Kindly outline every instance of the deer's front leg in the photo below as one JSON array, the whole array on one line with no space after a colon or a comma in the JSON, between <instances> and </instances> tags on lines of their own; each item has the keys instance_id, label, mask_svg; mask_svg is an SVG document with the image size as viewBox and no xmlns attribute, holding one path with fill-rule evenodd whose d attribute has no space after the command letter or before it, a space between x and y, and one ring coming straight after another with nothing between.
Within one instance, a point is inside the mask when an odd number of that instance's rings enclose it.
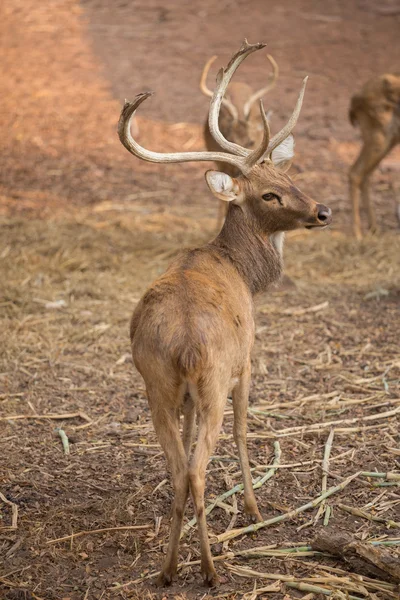
<instances>
[{"instance_id":1,"label":"deer's front leg","mask_svg":"<svg viewBox=\"0 0 400 600\"><path fill-rule=\"evenodd\" d=\"M361 222L360 215L360 200L361 192L360 188L361 182L360 178L357 173L354 172L354 166L350 172L349 180L350 194L352 204L353 216L353 231L355 236L357 240L361 240L362 238Z\"/></svg>"},{"instance_id":2,"label":"deer's front leg","mask_svg":"<svg viewBox=\"0 0 400 600\"><path fill-rule=\"evenodd\" d=\"M244 486L244 499L245 511L256 521L262 521L263 519L258 508L253 488L247 449L247 412L251 373L250 361L241 376L237 384L232 391L232 395L234 416L234 437L238 450Z\"/></svg>"},{"instance_id":3,"label":"deer's front leg","mask_svg":"<svg viewBox=\"0 0 400 600\"><path fill-rule=\"evenodd\" d=\"M378 229L377 225L376 214L374 206L370 198L370 177L368 174L362 182L361 187L361 195L363 203L367 212L369 226L369 230L373 233L378 233Z\"/></svg>"}]
</instances>

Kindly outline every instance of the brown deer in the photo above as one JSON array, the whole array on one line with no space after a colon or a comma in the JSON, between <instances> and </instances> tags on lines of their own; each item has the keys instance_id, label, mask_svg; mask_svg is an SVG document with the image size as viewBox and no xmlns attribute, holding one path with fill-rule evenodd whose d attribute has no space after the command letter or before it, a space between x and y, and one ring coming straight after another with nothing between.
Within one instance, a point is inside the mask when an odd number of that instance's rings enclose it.
<instances>
[{"instance_id":1,"label":"brown deer","mask_svg":"<svg viewBox=\"0 0 400 600\"><path fill-rule=\"evenodd\" d=\"M305 79L293 114L281 131L271 138L267 119L261 101L260 107L264 128L262 142L252 151L225 139L219 129L218 118L224 91L240 63L250 54L263 48L264 44L248 45L247 40L233 56L226 69L222 69L210 105L209 119L210 131L224 152L198 152L158 153L143 148L131 136L129 122L137 109L152 93L140 93L133 102L126 102L121 114L118 131L121 142L131 153L144 160L161 163L176 163L188 161L216 161L237 168L241 175L234 179L225 172L211 170L206 172L206 180L211 191L217 198L229 203L227 218L220 233L213 241L199 248L184 251L148 289L134 311L131 323L131 344L134 363L144 379L154 427L171 471L174 493L171 530L166 558L159 579L160 584L169 584L177 572L178 546L185 507L190 489L197 519L201 551L201 570L206 584L215 585L217 581L208 539L204 500L206 466L217 441L228 393L232 390L234 417L234 434L243 475L245 511L254 519L261 520L253 489L246 444L246 422L251 366L250 358L254 337L254 318L253 297L278 280L282 271L282 251L284 231L300 228L326 227L331 221L331 210L308 197L295 186L285 171L293 155L291 133L300 111L306 84ZM198 425L197 444L191 456L191 450L196 416ZM180 413L184 416L182 439L179 431Z\"/></svg>"},{"instance_id":2,"label":"brown deer","mask_svg":"<svg viewBox=\"0 0 400 600\"><path fill-rule=\"evenodd\" d=\"M349 113L349 118L352 126L359 125L363 141L363 146L357 159L350 169L349 174L350 194L353 210L353 223L354 233L357 239L361 239L362 235L360 217L360 196L367 212L369 227L372 232L377 231L377 225L374 207L371 202L369 190L370 184L370 177L373 171L396 144L400 143L400 75L392 74L384 74L370 80L365 84L360 93L352 97Z\"/></svg>"},{"instance_id":3,"label":"brown deer","mask_svg":"<svg viewBox=\"0 0 400 600\"><path fill-rule=\"evenodd\" d=\"M231 82L226 91L226 96L223 98L219 118L219 129L225 138L245 148L252 148L259 145L263 136L264 126L262 118L258 108L258 101L275 86L279 73L279 68L272 56L268 54L267 57L272 67L272 71L267 84L256 92L247 84L243 82ZM213 56L205 63L200 82L200 89L207 97L212 97L213 93L207 86L207 78L210 68L218 56ZM204 135L206 147L209 151L221 151L222 147L217 143L210 131L207 118L204 128ZM227 203L219 202L217 229L220 230L226 215ZM225 172L234 177L241 173L233 165L224 165ZM223 165L217 165L219 169Z\"/></svg>"}]
</instances>

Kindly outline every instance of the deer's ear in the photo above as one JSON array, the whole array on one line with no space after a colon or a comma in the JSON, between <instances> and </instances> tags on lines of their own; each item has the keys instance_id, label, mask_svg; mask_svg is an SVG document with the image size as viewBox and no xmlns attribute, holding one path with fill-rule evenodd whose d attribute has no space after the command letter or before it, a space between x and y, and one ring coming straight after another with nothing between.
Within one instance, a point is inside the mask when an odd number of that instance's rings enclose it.
<instances>
[{"instance_id":1,"label":"deer's ear","mask_svg":"<svg viewBox=\"0 0 400 600\"><path fill-rule=\"evenodd\" d=\"M207 183L212 193L219 199L223 201L230 202L240 203L242 195L238 181L221 171L208 170L205 175Z\"/></svg>"},{"instance_id":2,"label":"deer's ear","mask_svg":"<svg viewBox=\"0 0 400 600\"><path fill-rule=\"evenodd\" d=\"M290 134L281 144L274 149L271 155L271 159L275 167L282 171L286 171L290 168L292 160L294 156L294 137Z\"/></svg>"}]
</instances>

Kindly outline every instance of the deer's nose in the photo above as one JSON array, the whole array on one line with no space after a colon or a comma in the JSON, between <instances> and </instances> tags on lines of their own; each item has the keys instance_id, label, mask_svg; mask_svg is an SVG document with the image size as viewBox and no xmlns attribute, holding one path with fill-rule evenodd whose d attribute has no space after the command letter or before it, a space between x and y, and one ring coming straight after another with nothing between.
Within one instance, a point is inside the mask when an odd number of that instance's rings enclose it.
<instances>
[{"instance_id":1,"label":"deer's nose","mask_svg":"<svg viewBox=\"0 0 400 600\"><path fill-rule=\"evenodd\" d=\"M318 211L317 216L319 221L325 224L329 224L331 221L332 212L331 209L319 203L318 207Z\"/></svg>"}]
</instances>

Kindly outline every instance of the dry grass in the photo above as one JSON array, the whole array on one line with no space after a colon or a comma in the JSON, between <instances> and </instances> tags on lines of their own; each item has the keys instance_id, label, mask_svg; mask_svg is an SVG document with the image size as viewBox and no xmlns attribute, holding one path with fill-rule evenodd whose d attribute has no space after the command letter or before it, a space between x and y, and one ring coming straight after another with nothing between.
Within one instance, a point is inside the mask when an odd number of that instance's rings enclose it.
<instances>
[{"instance_id":1,"label":"dry grass","mask_svg":"<svg viewBox=\"0 0 400 600\"><path fill-rule=\"evenodd\" d=\"M206 215L188 232L182 231L182 216L170 214L166 232L162 216L142 212L140 202L134 212L118 205L115 210L82 209L47 220L5 219L2 226L1 275L3 283L1 335L1 409L4 416L2 442L9 458L3 470L6 497L19 506L18 530L2 540L3 551L8 555L4 587L30 588L30 581L40 582L37 597L50 598L51 581L57 580L55 595L65 593L63 576L75 568L74 585L97 598L90 573L106 573L101 587L112 598L117 591L123 597L158 597L152 588L136 588L158 569L168 532L167 506L171 497L170 483L165 478L164 462L149 417L142 382L132 369L128 339L129 316L142 291L183 246L205 242L212 219ZM254 476L263 477L272 463L272 440L279 439L283 455L273 477L256 492L266 518L294 511L293 519L259 531L256 538L241 535L225 544L219 567L223 582L217 596L231 597L238 588L249 594L254 585L245 586L243 576L261 581L266 558L261 558L264 544L309 544L315 531L316 510L297 515L295 509L320 495L324 447L332 422L335 430L327 476L328 489L358 471L394 472L397 467L400 362L398 352L398 330L392 326L398 316L399 285L398 276L399 237L391 233L358 244L339 233L293 234L287 242L287 272L295 282L258 299L256 347L253 358L254 373L249 416L249 444ZM361 538L396 537L396 529L387 530L384 522L394 521L399 504L397 480L361 476L329 499L331 525L350 529ZM228 402L223 431L208 473L207 497L211 500L224 491L223 478L235 485L241 482L231 431L232 411ZM268 556L268 571L284 582L283 560L295 584L308 586L316 571L305 554L301 569L294 558L277 554ZM181 541L181 556L185 558L181 578L187 591L172 590L183 597L198 597L196 532ZM223 540L232 518L228 497L209 514L210 533ZM70 441L70 455L64 456L60 438L53 430L63 413L62 427ZM373 513L375 520L362 519L338 508L342 504ZM234 521L236 529L246 526L239 491L232 496L240 511ZM351 589L345 575L341 582L317 584L328 589ZM153 523L151 530L129 531L129 527ZM4 526L11 526L11 506L3 514ZM257 584L251 597L262 596L265 585ZM392 598L391 593L376 589L377 598ZM319 556L321 568L336 563ZM29 554L29 570L18 572L27 566L22 549ZM275 586L267 595L283 597ZM50 541L67 536L67 540L48 545ZM108 529L92 536L90 530ZM251 546L254 554L242 555Z\"/></svg>"}]
</instances>

